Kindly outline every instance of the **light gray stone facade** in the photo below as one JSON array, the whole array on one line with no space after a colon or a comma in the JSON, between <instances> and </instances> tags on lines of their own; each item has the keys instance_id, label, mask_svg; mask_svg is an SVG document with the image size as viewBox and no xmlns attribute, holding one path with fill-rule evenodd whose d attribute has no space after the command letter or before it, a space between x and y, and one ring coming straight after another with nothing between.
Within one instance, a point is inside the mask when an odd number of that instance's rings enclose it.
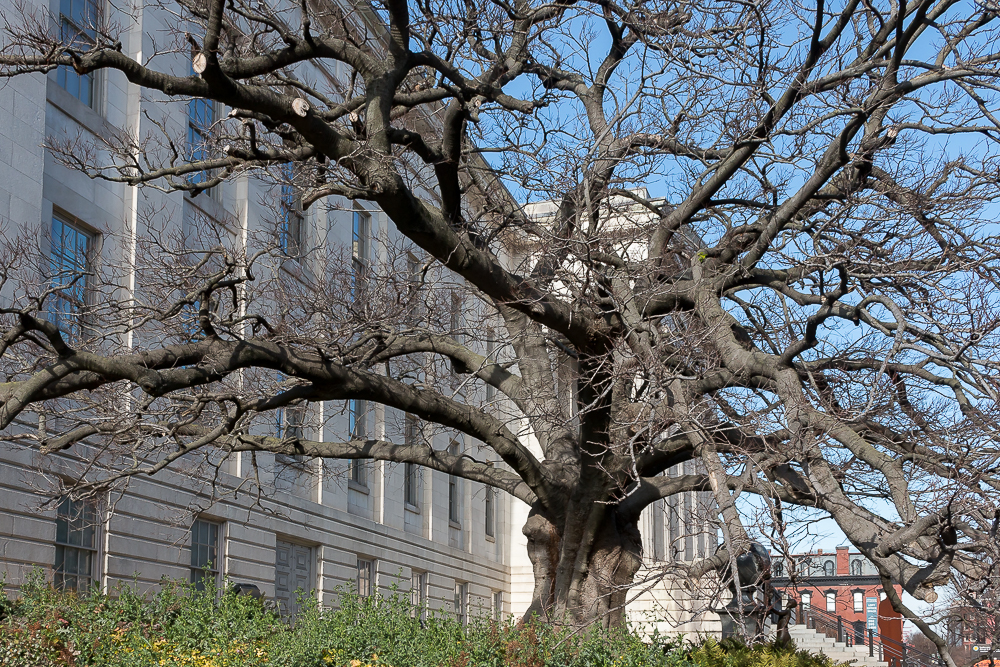
<instances>
[{"instance_id":1,"label":"light gray stone facade","mask_svg":"<svg viewBox=\"0 0 1000 667\"><path fill-rule=\"evenodd\" d=\"M449 478L443 473L421 470L414 504L404 502L404 466L381 462L368 463L366 485L351 482L347 463L286 465L267 454L256 455L270 492L263 498L241 491L252 470L248 454L223 462L221 476L209 479L185 474L182 468L133 481L101 502L90 575L104 591L121 584L152 588L164 577L188 580L192 575L192 527L195 520L218 526L216 567L221 578L257 585L266 596L287 596L287 558L309 559L299 567L296 582L304 576L322 604L334 604L336 588L357 583L360 566L371 567L372 586L385 593L393 586L409 592L412 580L425 582L422 598L431 609L453 610L457 591L466 595L469 613L491 613L499 600L505 613L519 614L531 603L532 575L521 530L528 508L501 492L493 502L496 514L493 536L486 535L486 488L480 483L458 481L459 517L449 516ZM43 146L47 140L106 137L122 131L141 138L157 121L179 137L187 134L188 103L140 91L115 72L95 78L93 104L88 106L61 87L54 74L19 76L0 87L0 216L4 236L36 239L39 258L47 258L54 215L93 235L99 262L102 238L143 234L145 212L154 211L164 233L185 234L201 224L214 224L237 245L272 225L263 202L274 197L273 186L242 175L198 197L99 181L59 164ZM39 475L39 454L0 436L0 568L8 588L15 588L29 570L40 567L51 576L57 556L57 507L41 506L49 481ZM690 524L671 524L673 515L658 505L648 510L641 526L649 549L650 568L674 558L689 559L714 548L714 528L697 537ZM354 203L330 198L304 213L304 240L311 246L347 246L351 240ZM134 17L116 17L131 28L124 49L137 60L154 53L172 18L149 8ZM346 406L331 403L315 405L304 427L312 438L348 432ZM403 414L379 407L366 416L369 433L401 442ZM398 240L389 219L378 210L370 209L372 232L392 243ZM644 592L635 609L655 620L665 618L653 592ZM178 55L157 55L157 65L185 73L191 64ZM447 449L455 439L444 432L432 436L434 448ZM58 462L69 472L81 470L82 461L68 455ZM59 14L59 3L35 0L38 10ZM27 415L15 428L39 429ZM121 290L130 289L130 276L118 275ZM677 500L682 504L704 502L694 496ZM9 304L12 295L0 292L0 300ZM676 590L675 581L656 590ZM460 447L476 447L458 438ZM73 455L86 458L81 447Z\"/></svg>"},{"instance_id":2,"label":"light gray stone facade","mask_svg":"<svg viewBox=\"0 0 1000 667\"><path fill-rule=\"evenodd\" d=\"M269 597L274 596L280 544L305 547L310 559L310 584L324 604L333 604L335 588L356 582L359 560L374 564L374 586L385 593L394 585L407 592L413 573L425 573L426 601L431 609L452 609L456 585L465 583L470 611L487 613L498 598L510 613L509 499L502 495L496 502L497 522L493 537L485 535L485 491L481 484L461 481L461 521L448 521L448 475L427 470L420 471L418 505L403 506L403 465L369 462L367 487L347 482L346 465L306 463L304 471L273 465L273 455L258 455L261 470L272 470L274 491L261 499L237 491L250 473L249 459L226 462L216 490L177 471L131 481L123 493L107 497L100 508L92 577L107 591L120 583L154 587L164 577L187 579L191 576L191 526L195 518L219 525L218 570L229 581L255 584ZM138 137L151 130L152 118L180 137L187 133L187 100L165 100L131 85L118 73L96 77L93 104L88 106L58 85L56 73L16 77L0 88L0 214L4 236L35 238L39 257L47 257L54 214L93 235L100 255L100 239L143 231L143 212L154 210L164 233L190 233L189 226L217 222L239 243L273 225L265 203L274 187L247 177L236 177L210 194L167 193L96 180L59 164L43 146L47 140L108 137L121 130ZM56 507L40 507L47 481L39 476L39 455L6 439L0 439L0 568L7 586L15 588L28 570L39 567L51 574L56 557ZM354 204L347 201L328 201L311 207L305 214L303 236L309 247L350 244ZM172 17L150 7L134 17L118 16L112 2L105 5L112 18L133 26L123 47L137 59L154 52ZM322 437L321 429L347 430L343 404L312 407L328 415L310 415L311 435ZM401 415L379 408L367 416L370 432L387 436ZM371 236L394 241L394 230L381 212L371 209ZM159 55L157 65L185 72L191 63L171 55ZM35 7L58 17L59 1ZM447 447L451 439L435 436L435 446ZM79 462L66 458L67 470L79 470ZM39 428L27 419L15 428ZM11 294L0 295L9 304Z\"/></svg>"}]
</instances>

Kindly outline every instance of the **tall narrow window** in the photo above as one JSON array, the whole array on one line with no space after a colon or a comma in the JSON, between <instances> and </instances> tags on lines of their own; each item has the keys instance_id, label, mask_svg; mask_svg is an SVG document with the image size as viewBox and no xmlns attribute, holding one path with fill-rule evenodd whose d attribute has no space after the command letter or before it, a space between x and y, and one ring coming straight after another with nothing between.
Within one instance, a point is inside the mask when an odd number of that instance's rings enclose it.
<instances>
[{"instance_id":1,"label":"tall narrow window","mask_svg":"<svg viewBox=\"0 0 1000 667\"><path fill-rule=\"evenodd\" d=\"M461 490L458 476L453 475L449 475L448 492L448 511L449 521L455 524L460 524L461 520L460 494ZM455 456L459 455L459 446L457 442L452 441L448 449L449 453Z\"/></svg>"},{"instance_id":2,"label":"tall narrow window","mask_svg":"<svg viewBox=\"0 0 1000 667\"><path fill-rule=\"evenodd\" d=\"M359 596L364 597L369 597L374 594L375 586L375 564L374 560L358 558L357 563L357 591Z\"/></svg>"},{"instance_id":3,"label":"tall narrow window","mask_svg":"<svg viewBox=\"0 0 1000 667\"><path fill-rule=\"evenodd\" d=\"M404 466L404 497L406 505L413 508L419 507L418 490L418 465L411 463L406 463Z\"/></svg>"},{"instance_id":4,"label":"tall narrow window","mask_svg":"<svg viewBox=\"0 0 1000 667\"><path fill-rule=\"evenodd\" d=\"M407 253L407 275L410 287L408 314L408 318L411 324L417 325L422 321L424 312L423 309L422 297L420 289L423 281L422 268L421 262L411 253Z\"/></svg>"},{"instance_id":5,"label":"tall narrow window","mask_svg":"<svg viewBox=\"0 0 1000 667\"><path fill-rule=\"evenodd\" d=\"M823 569L824 567L824 576L835 576L835 563L829 560L824 562Z\"/></svg>"},{"instance_id":6,"label":"tall narrow window","mask_svg":"<svg viewBox=\"0 0 1000 667\"><path fill-rule=\"evenodd\" d=\"M278 438L286 439L302 438L304 434L304 428L308 406L306 402L298 404L280 407L273 412L274 420L274 435ZM276 391L283 392L289 388L288 379L283 373L278 373L276 377Z\"/></svg>"},{"instance_id":7,"label":"tall narrow window","mask_svg":"<svg viewBox=\"0 0 1000 667\"><path fill-rule=\"evenodd\" d=\"M288 406L276 409L274 413L275 417L275 437L291 439L302 438L304 433L303 429L305 421L306 406L302 405L296 405L294 406Z\"/></svg>"},{"instance_id":8,"label":"tall narrow window","mask_svg":"<svg viewBox=\"0 0 1000 667\"><path fill-rule=\"evenodd\" d=\"M362 297L370 259L370 237L371 215L366 211L355 209L353 213L352 244L352 267L351 296L354 301L359 301Z\"/></svg>"},{"instance_id":9,"label":"tall narrow window","mask_svg":"<svg viewBox=\"0 0 1000 667\"><path fill-rule=\"evenodd\" d=\"M496 527L496 489L491 486L485 486L485 534L489 537L495 537Z\"/></svg>"},{"instance_id":10,"label":"tall narrow window","mask_svg":"<svg viewBox=\"0 0 1000 667\"><path fill-rule=\"evenodd\" d=\"M826 611L831 612L831 613L836 611L836 592L832 591L826 592Z\"/></svg>"},{"instance_id":11,"label":"tall narrow window","mask_svg":"<svg viewBox=\"0 0 1000 667\"><path fill-rule=\"evenodd\" d=\"M464 626L467 621L468 586L466 583L456 583L454 593L454 606L456 618L460 624Z\"/></svg>"},{"instance_id":12,"label":"tall narrow window","mask_svg":"<svg viewBox=\"0 0 1000 667\"><path fill-rule=\"evenodd\" d=\"M451 292L450 314L450 328L452 337L460 343L464 342L462 327L463 304L461 295L456 291Z\"/></svg>"},{"instance_id":13,"label":"tall narrow window","mask_svg":"<svg viewBox=\"0 0 1000 667\"><path fill-rule=\"evenodd\" d=\"M855 559L857 560L852 561L850 567L852 576L858 576L862 575L862 561L859 559Z\"/></svg>"},{"instance_id":14,"label":"tall narrow window","mask_svg":"<svg viewBox=\"0 0 1000 667\"><path fill-rule=\"evenodd\" d=\"M54 586L59 589L83 592L91 587L94 579L94 567L96 559L96 509L94 503L64 498L58 506L56 522L56 551L54 569Z\"/></svg>"},{"instance_id":15,"label":"tall narrow window","mask_svg":"<svg viewBox=\"0 0 1000 667\"><path fill-rule=\"evenodd\" d=\"M493 592L492 603L493 619L499 623L503 617L503 590L498 590Z\"/></svg>"},{"instance_id":16,"label":"tall narrow window","mask_svg":"<svg viewBox=\"0 0 1000 667\"><path fill-rule=\"evenodd\" d=\"M191 580L198 590L204 590L208 579L218 584L219 566L219 544L220 524L202 519L198 519L193 523L191 531Z\"/></svg>"},{"instance_id":17,"label":"tall narrow window","mask_svg":"<svg viewBox=\"0 0 1000 667\"><path fill-rule=\"evenodd\" d=\"M486 331L485 352L486 350L487 363L491 363L494 361L495 343L493 337L493 329L488 327ZM492 384L486 383L485 396L487 401L491 401L494 400L496 393L496 389Z\"/></svg>"},{"instance_id":18,"label":"tall narrow window","mask_svg":"<svg viewBox=\"0 0 1000 667\"><path fill-rule=\"evenodd\" d=\"M427 576L426 572L411 571L410 603L414 610L414 614L423 618L425 613L426 599L426 586Z\"/></svg>"},{"instance_id":19,"label":"tall narrow window","mask_svg":"<svg viewBox=\"0 0 1000 667\"><path fill-rule=\"evenodd\" d=\"M83 52L92 48L96 42L96 33L95 29L98 19L98 0L60 0L60 37L63 42L77 52ZM89 107L94 107L94 73L78 74L71 66L60 66L57 70L57 84Z\"/></svg>"},{"instance_id":20,"label":"tall narrow window","mask_svg":"<svg viewBox=\"0 0 1000 667\"><path fill-rule=\"evenodd\" d=\"M349 428L352 440L365 440L367 435L367 410L366 401L353 399L348 402ZM353 482L364 487L368 486L367 461L363 459L350 459L350 477Z\"/></svg>"},{"instance_id":21,"label":"tall narrow window","mask_svg":"<svg viewBox=\"0 0 1000 667\"><path fill-rule=\"evenodd\" d=\"M404 500L407 505L415 508L419 506L419 469L417 465L413 463L404 463ZM408 446L415 446L419 440L418 435L419 423L416 417L408 414L405 419L404 443Z\"/></svg>"},{"instance_id":22,"label":"tall narrow window","mask_svg":"<svg viewBox=\"0 0 1000 667\"><path fill-rule=\"evenodd\" d=\"M853 611L856 613L860 613L864 611L863 600L863 591L857 590L853 592Z\"/></svg>"},{"instance_id":23,"label":"tall narrow window","mask_svg":"<svg viewBox=\"0 0 1000 667\"><path fill-rule=\"evenodd\" d=\"M306 420L307 404L287 406L274 410L275 430L275 437L284 440L298 440L305 436L304 427ZM302 454L293 454L275 453L275 463L281 466L294 468L302 472L307 470L307 457Z\"/></svg>"},{"instance_id":24,"label":"tall narrow window","mask_svg":"<svg viewBox=\"0 0 1000 667\"><path fill-rule=\"evenodd\" d=\"M292 165L285 165L282 170L282 180L280 192L279 242L282 252L289 257L297 257L301 254L303 245L304 215L302 206L301 191L295 184L295 174Z\"/></svg>"},{"instance_id":25,"label":"tall narrow window","mask_svg":"<svg viewBox=\"0 0 1000 667\"><path fill-rule=\"evenodd\" d=\"M194 98L188 101L188 150L190 162L204 161L212 158L207 142L211 128L216 121L216 105L214 101L201 98ZM188 174L187 181L193 184L201 183L212 177L211 171L204 170Z\"/></svg>"},{"instance_id":26,"label":"tall narrow window","mask_svg":"<svg viewBox=\"0 0 1000 667\"><path fill-rule=\"evenodd\" d=\"M811 593L806 592L801 594L801 604L803 608L808 608L811 604Z\"/></svg>"},{"instance_id":27,"label":"tall narrow window","mask_svg":"<svg viewBox=\"0 0 1000 667\"><path fill-rule=\"evenodd\" d=\"M93 241L93 236L78 226L57 215L52 218L50 269L52 286L58 291L49 298L49 320L72 339L80 336L82 328L82 317L93 270L91 261Z\"/></svg>"}]
</instances>

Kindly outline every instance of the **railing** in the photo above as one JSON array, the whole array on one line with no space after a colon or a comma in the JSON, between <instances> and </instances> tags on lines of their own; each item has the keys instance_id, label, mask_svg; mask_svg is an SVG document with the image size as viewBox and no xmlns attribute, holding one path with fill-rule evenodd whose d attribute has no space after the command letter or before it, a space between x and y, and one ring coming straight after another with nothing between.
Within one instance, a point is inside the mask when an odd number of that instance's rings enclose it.
<instances>
[{"instance_id":1,"label":"railing","mask_svg":"<svg viewBox=\"0 0 1000 667\"><path fill-rule=\"evenodd\" d=\"M944 664L939 656L926 653L906 643L882 635L875 630L845 620L839 616L823 610L813 608L808 604L798 609L798 618L794 621L848 646L867 646L870 657L878 657L879 661L886 662L892 667L940 667Z\"/></svg>"}]
</instances>

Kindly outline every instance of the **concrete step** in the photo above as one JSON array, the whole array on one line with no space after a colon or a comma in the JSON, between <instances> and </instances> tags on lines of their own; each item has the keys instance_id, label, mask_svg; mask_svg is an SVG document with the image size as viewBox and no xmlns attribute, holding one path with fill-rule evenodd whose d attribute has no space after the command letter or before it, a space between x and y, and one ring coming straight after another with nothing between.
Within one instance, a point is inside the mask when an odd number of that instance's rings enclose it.
<instances>
[{"instance_id":1,"label":"concrete step","mask_svg":"<svg viewBox=\"0 0 1000 667\"><path fill-rule=\"evenodd\" d=\"M804 626L798 625L789 627L789 633L797 648L801 650L827 655L836 662L850 664L856 667L888 667L887 663L869 655L867 646L850 646Z\"/></svg>"}]
</instances>

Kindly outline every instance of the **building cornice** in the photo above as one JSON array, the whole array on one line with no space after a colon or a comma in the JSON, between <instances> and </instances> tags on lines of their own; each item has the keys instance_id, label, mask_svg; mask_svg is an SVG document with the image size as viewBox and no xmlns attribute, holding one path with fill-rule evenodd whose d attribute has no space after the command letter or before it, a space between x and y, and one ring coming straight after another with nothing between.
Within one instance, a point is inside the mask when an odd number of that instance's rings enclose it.
<instances>
[{"instance_id":1,"label":"building cornice","mask_svg":"<svg viewBox=\"0 0 1000 667\"><path fill-rule=\"evenodd\" d=\"M835 576L815 576L801 579L795 584L801 587L818 588L833 586L840 587L860 586L864 587L881 586L879 575L861 575ZM774 587L787 587L793 585L788 577L772 577L771 582Z\"/></svg>"}]
</instances>

